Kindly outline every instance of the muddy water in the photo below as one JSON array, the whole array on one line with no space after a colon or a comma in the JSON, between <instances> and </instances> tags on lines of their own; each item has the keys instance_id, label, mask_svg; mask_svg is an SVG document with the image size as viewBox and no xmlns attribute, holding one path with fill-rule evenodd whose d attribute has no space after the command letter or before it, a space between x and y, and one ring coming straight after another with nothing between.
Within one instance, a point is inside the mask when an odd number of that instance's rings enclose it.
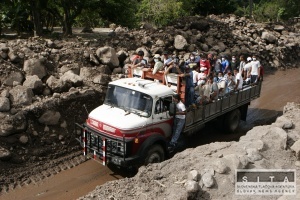
<instances>
[{"instance_id":1,"label":"muddy water","mask_svg":"<svg viewBox=\"0 0 300 200\"><path fill-rule=\"evenodd\" d=\"M190 138L192 142L190 147L217 141L229 141L236 140L248 130L254 126L269 123L275 120L276 117L282 113L283 107L287 102L300 102L300 69L293 69L286 71L278 71L274 73L270 72L265 78L260 98L253 101L249 107L247 118L247 121L240 124L239 130L233 134L227 134L215 128L214 124L209 124L206 128L201 131L197 135ZM86 194L97 186L103 184L108 181L119 179L129 174L124 174L117 170L111 170L92 160L90 160L78 166L66 171L64 171L52 177L47 178L36 185L31 184L15 190L1 196L0 195L1 200L22 200L20 199L28 200L41 199L45 200L62 199L66 200L71 199L75 199Z\"/></svg>"}]
</instances>

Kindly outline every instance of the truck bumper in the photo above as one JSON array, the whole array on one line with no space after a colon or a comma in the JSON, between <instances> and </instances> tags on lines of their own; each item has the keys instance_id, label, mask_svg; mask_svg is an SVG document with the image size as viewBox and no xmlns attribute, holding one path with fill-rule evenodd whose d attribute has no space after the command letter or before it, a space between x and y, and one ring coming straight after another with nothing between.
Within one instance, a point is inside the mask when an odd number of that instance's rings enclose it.
<instances>
[{"instance_id":1,"label":"truck bumper","mask_svg":"<svg viewBox=\"0 0 300 200\"><path fill-rule=\"evenodd\" d=\"M122 167L127 167L136 166L141 164L140 159L140 157L138 156L131 157L125 158L118 156L112 156L108 158L108 164L111 164Z\"/></svg>"}]
</instances>

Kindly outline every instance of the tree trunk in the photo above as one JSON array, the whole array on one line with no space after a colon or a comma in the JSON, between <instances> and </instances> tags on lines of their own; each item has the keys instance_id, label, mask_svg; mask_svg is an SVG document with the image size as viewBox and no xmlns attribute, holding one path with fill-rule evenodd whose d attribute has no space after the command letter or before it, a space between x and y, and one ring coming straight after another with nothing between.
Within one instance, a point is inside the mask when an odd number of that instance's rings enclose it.
<instances>
[{"instance_id":1,"label":"tree trunk","mask_svg":"<svg viewBox=\"0 0 300 200\"><path fill-rule=\"evenodd\" d=\"M40 11L41 9L40 2L38 1L31 1L30 4L31 4L32 12L34 27L34 36L42 36L43 32L43 28L41 22L41 15Z\"/></svg>"},{"instance_id":2,"label":"tree trunk","mask_svg":"<svg viewBox=\"0 0 300 200\"><path fill-rule=\"evenodd\" d=\"M254 17L253 16L253 0L249 0L250 13L248 14L250 14L250 18Z\"/></svg>"},{"instance_id":3,"label":"tree trunk","mask_svg":"<svg viewBox=\"0 0 300 200\"><path fill-rule=\"evenodd\" d=\"M65 13L64 14L64 25L63 29L64 33L62 33L66 36L72 35L72 25L71 20L72 20L70 16L70 12L69 12L68 8L64 8Z\"/></svg>"}]
</instances>

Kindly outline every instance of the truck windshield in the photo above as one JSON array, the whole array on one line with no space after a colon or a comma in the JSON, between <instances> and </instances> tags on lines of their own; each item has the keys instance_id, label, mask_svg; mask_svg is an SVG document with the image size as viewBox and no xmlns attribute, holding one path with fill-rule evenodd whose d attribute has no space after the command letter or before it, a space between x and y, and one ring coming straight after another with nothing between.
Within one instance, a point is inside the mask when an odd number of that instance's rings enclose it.
<instances>
[{"instance_id":1,"label":"truck windshield","mask_svg":"<svg viewBox=\"0 0 300 200\"><path fill-rule=\"evenodd\" d=\"M117 107L123 109L127 112L136 114L143 117L150 117L152 109L153 100L152 97L146 94L137 91L122 87L113 85L109 85L108 88L105 99L104 104L109 105L113 107Z\"/></svg>"}]
</instances>

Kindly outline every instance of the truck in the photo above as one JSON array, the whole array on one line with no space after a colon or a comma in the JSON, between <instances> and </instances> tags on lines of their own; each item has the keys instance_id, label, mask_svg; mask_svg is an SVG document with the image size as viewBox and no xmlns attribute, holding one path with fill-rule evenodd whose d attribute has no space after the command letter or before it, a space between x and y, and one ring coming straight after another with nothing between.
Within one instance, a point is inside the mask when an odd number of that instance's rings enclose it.
<instances>
[{"instance_id":1,"label":"truck","mask_svg":"<svg viewBox=\"0 0 300 200\"><path fill-rule=\"evenodd\" d=\"M98 160L104 165L111 164L122 167L128 167L146 165L150 163L162 162L170 155L167 146L172 136L174 105L172 101L172 97L175 92L179 94L184 102L185 92L185 82L183 78L174 73L166 74L162 71L153 74L151 70L135 68L131 71L129 77L109 82L104 103L89 113L88 118L84 124L75 123L76 130L81 132L78 140L83 148L83 154ZM181 134L188 135L195 133L197 134L201 133L200 129L207 123L213 120L217 120L224 130L234 132L239 125L240 120L246 120L247 112L250 102L260 96L261 88L261 81L258 84L245 86L240 90L208 104L198 106L192 109L187 109L185 125Z\"/></svg>"}]
</instances>

